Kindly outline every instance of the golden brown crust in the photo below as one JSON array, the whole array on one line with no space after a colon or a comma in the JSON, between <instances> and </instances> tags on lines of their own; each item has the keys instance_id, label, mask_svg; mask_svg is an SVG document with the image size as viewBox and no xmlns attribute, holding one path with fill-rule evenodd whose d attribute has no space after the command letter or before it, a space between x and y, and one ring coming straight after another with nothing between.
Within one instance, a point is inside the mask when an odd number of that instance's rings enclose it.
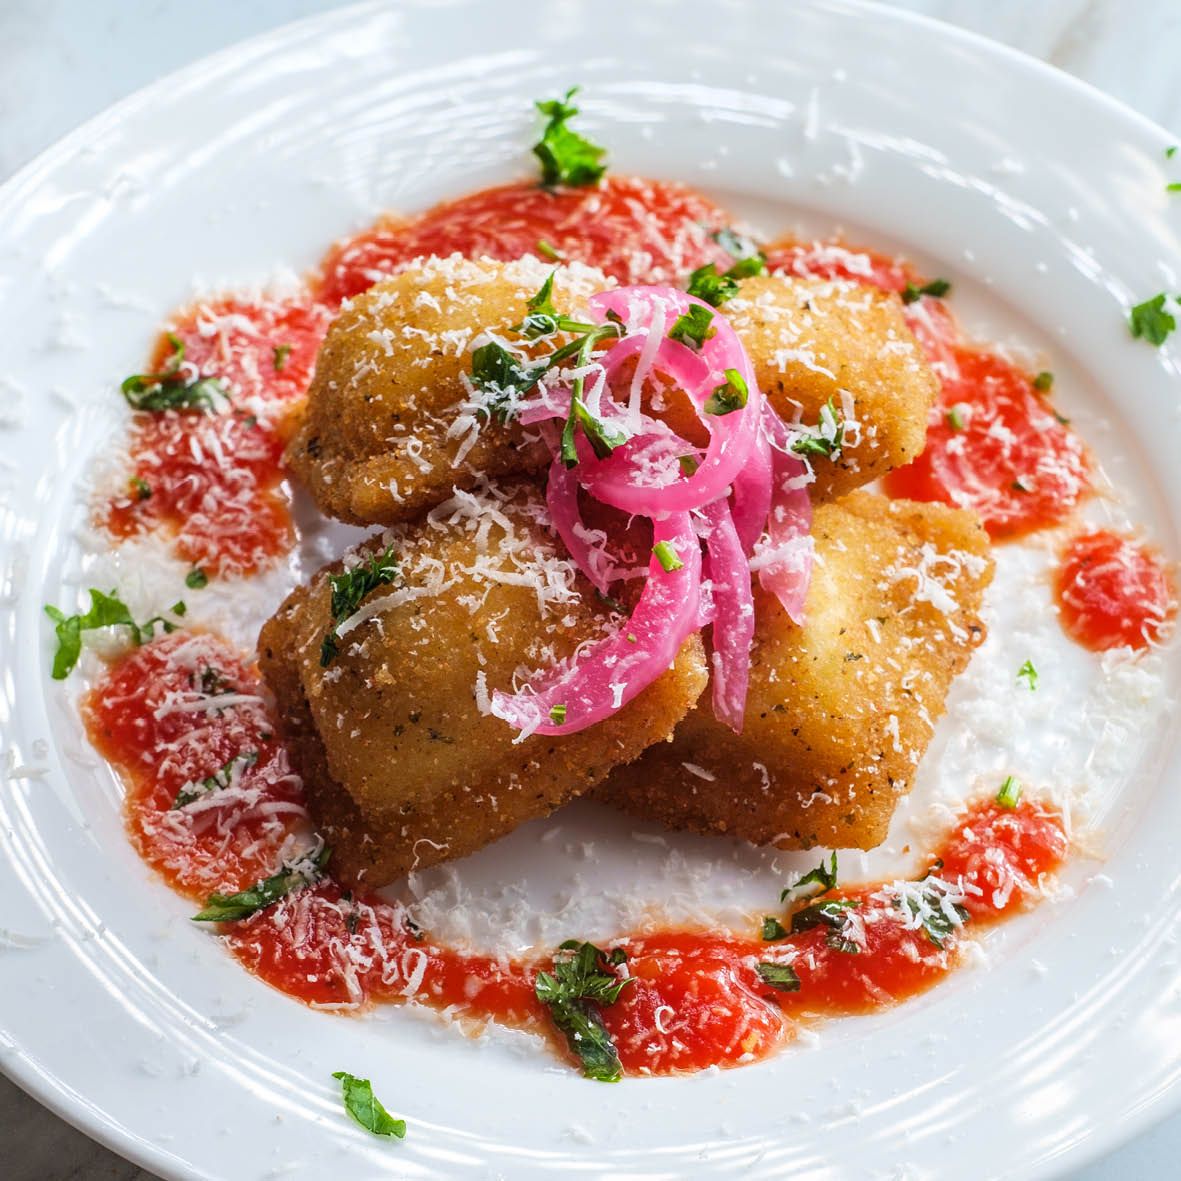
<instances>
[{"instance_id":1,"label":"golden brown crust","mask_svg":"<svg viewBox=\"0 0 1181 1181\"><path fill-rule=\"evenodd\" d=\"M950 686L986 633L978 613L993 570L987 538L974 514L937 505L895 501L861 491L817 509L813 529L817 555L804 627L793 626L774 599L757 595L757 626L744 733L738 737L714 719L707 694L677 729L675 737L613 773L595 795L633 813L679 829L732 835L784 848L835 847L871 848L882 841L899 798L909 790Z\"/></svg>"},{"instance_id":2,"label":"golden brown crust","mask_svg":"<svg viewBox=\"0 0 1181 1181\"><path fill-rule=\"evenodd\" d=\"M481 707L481 692L511 687L516 670L564 658L609 627L607 610L559 553L545 528L541 495L525 484L487 491L418 525L390 531L365 543L357 555L361 561L391 545L399 556L399 579L368 596L366 608L390 604L341 638L339 654L327 669L321 667L320 646L331 622L329 567L293 593L261 631L259 665L278 702L283 730L308 791L315 818L332 847L336 872L377 886L413 868L465 855L596 785L617 765L667 737L696 700L707 680L703 648L696 636L686 643L672 668L617 714L588 730L559 738L536 735L514 744L515 731ZM538 572L550 579L546 609L539 609Z\"/></svg>"},{"instance_id":3,"label":"golden brown crust","mask_svg":"<svg viewBox=\"0 0 1181 1181\"><path fill-rule=\"evenodd\" d=\"M471 488L481 479L540 470L548 461L548 450L519 426L485 418L476 426L463 378L470 371L472 342L484 331L503 332L527 314L526 303L554 268L530 257L508 264L456 257L418 260L344 304L322 344L306 404L284 458L324 513L355 524L392 524L412 518L449 497L454 488ZM557 267L553 297L566 309L577 310L588 295L611 284L601 273L585 266Z\"/></svg>"},{"instance_id":4,"label":"golden brown crust","mask_svg":"<svg viewBox=\"0 0 1181 1181\"><path fill-rule=\"evenodd\" d=\"M783 421L816 425L822 407L831 399L843 415L850 409L859 428L847 431L846 444L837 458L815 457L812 462L817 482L809 489L815 502L836 498L915 458L924 447L928 413L938 391L938 382L906 325L898 297L850 282L792 278L770 275L742 280L738 295L722 307L750 355L759 386Z\"/></svg>"}]
</instances>

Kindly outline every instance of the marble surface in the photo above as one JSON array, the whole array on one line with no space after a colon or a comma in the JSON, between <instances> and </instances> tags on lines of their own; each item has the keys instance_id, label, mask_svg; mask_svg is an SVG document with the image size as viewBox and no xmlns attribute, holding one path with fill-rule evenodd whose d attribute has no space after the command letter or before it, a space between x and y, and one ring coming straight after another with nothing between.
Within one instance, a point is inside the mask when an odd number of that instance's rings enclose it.
<instances>
[{"instance_id":1,"label":"marble surface","mask_svg":"<svg viewBox=\"0 0 1181 1181\"><path fill-rule=\"evenodd\" d=\"M205 54L286 21L341 5L339 0L149 0L0 0L0 182L71 128L133 90ZM889 5L937 17L1031 53L1082 78L1181 135L1181 73L1175 66L1181 46L1181 4L1170 0L972 0L889 0ZM0 1077L0 1177L15 1181L151 1181L153 1176L109 1152L47 1112ZM1104 1160L1075 1173L1070 1181L1121 1181L1126 1177L1162 1178L1176 1176L1181 1147L1181 1117L1175 1117Z\"/></svg>"}]
</instances>

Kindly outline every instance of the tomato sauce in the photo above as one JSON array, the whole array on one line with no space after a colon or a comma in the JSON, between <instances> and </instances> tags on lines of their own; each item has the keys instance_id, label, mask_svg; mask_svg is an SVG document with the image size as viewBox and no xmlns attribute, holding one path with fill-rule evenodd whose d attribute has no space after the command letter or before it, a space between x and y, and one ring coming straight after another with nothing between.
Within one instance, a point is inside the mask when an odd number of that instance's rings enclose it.
<instances>
[{"instance_id":1,"label":"tomato sauce","mask_svg":"<svg viewBox=\"0 0 1181 1181\"><path fill-rule=\"evenodd\" d=\"M184 345L184 373L191 378L222 379L230 399L219 399L211 410L140 411L133 420L126 485L99 510L99 523L119 539L157 530L171 537L176 554L209 574L250 574L290 547L294 537L286 495L282 488L282 417L286 408L306 392L320 343L332 314L305 296L291 300L227 298L192 308L171 326L171 334ZM174 354L174 343L162 335L153 358L152 372L159 372Z\"/></svg>"},{"instance_id":2,"label":"tomato sauce","mask_svg":"<svg viewBox=\"0 0 1181 1181\"><path fill-rule=\"evenodd\" d=\"M1068 517L1089 489L1090 462L1082 444L1028 373L997 352L966 343L952 314L941 299L917 293L926 282L906 263L875 252L836 243L787 243L768 252L769 264L795 275L854 281L899 294L911 286L913 298L904 308L905 318L942 385L930 416L925 450L914 462L888 474L884 483L888 495L974 509L994 539L1015 538L1059 523Z\"/></svg>"},{"instance_id":3,"label":"tomato sauce","mask_svg":"<svg viewBox=\"0 0 1181 1181\"><path fill-rule=\"evenodd\" d=\"M1161 639L1178 611L1173 579L1158 554L1143 544L1106 530L1083 533L1069 541L1056 573L1055 588L1063 628L1072 639L1095 652L1124 646L1141 651Z\"/></svg>"},{"instance_id":4,"label":"tomato sauce","mask_svg":"<svg viewBox=\"0 0 1181 1181\"><path fill-rule=\"evenodd\" d=\"M453 254L511 261L527 254L593 264L622 283L677 282L704 263L713 262L725 270L734 260L710 235L729 226L729 216L708 199L679 184L626 176L607 176L599 186L549 190L529 181L488 189L437 206L418 217L403 223L382 223L334 246L323 261L320 298L332 306L366 289L399 265L417 257Z\"/></svg>"},{"instance_id":5,"label":"tomato sauce","mask_svg":"<svg viewBox=\"0 0 1181 1181\"><path fill-rule=\"evenodd\" d=\"M300 783L279 740L256 671L222 640L206 633L177 633L148 642L112 666L84 700L84 716L95 748L119 770L127 786L126 822L135 847L178 891L195 900L248 888L276 871L298 840L305 848L312 834ZM854 904L839 948L822 925L769 942L729 933L672 930L621 939L629 985L600 1013L626 1073L669 1074L754 1061L789 1040L800 1019L871 1011L912 996L944 976L957 963L958 927L937 945L901 904L895 883L837 889L825 896ZM411 999L467 1019L533 1029L565 1047L534 991L535 974L553 961L504 961L445 947L411 924L403 907L372 893L352 892L329 876L238 922L221 927L230 951L254 974L290 996L317 1007L348 1010ZM968 811L934 856L940 879L959 888L970 929L1035 900L1041 877L1063 861L1067 843L1057 816L1034 802L1009 810L989 801ZM798 992L777 991L761 977L759 963L789 964L799 977Z\"/></svg>"}]
</instances>

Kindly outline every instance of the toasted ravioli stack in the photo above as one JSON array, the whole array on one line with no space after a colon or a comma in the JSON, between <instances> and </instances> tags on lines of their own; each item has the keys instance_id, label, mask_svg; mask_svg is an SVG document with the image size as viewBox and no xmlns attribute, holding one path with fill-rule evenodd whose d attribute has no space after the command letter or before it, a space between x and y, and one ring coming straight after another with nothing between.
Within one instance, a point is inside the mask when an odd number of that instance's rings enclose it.
<instances>
[{"instance_id":1,"label":"toasted ravioli stack","mask_svg":"<svg viewBox=\"0 0 1181 1181\"><path fill-rule=\"evenodd\" d=\"M416 868L465 855L582 793L674 827L788 847L870 847L882 840L898 799L910 788L949 687L985 634L979 612L992 569L986 536L971 513L854 490L921 452L937 384L893 297L846 282L761 275L744 278L711 324L705 311L663 326L673 336L695 315L698 349L722 323L749 359L749 382L731 368L708 413L722 416L760 390L762 411L813 442L790 452L810 473L812 571L801 615L755 582L743 724L722 722L709 704L726 690L711 634L728 608L706 511L655 513L645 542L623 498L592 507L564 474L578 463L605 462L624 439L622 403L665 398L635 376L642 347L620 367L588 365L577 335L589 328L605 339L624 318L594 302L614 284L589 267L453 258L416 260L345 305L329 332L287 456L290 467L328 516L385 528L293 592L261 632L258 657L338 874L376 886ZM680 575L700 581L702 606L667 645L664 662L636 690L628 679L650 637L645 614ZM522 413L520 372L544 372L547 353L572 367L566 416ZM586 653L596 652L613 701L584 729L571 724L576 698L559 695ZM613 531L615 567L602 571L587 557ZM520 721L540 670L551 689L537 688L538 718Z\"/></svg>"}]
</instances>

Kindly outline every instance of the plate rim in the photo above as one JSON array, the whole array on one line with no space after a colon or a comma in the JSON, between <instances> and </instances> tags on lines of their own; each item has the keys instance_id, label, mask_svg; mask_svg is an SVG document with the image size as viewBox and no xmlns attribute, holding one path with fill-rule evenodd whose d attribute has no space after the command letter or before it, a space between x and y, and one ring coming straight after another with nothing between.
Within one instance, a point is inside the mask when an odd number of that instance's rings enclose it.
<instances>
[{"instance_id":1,"label":"plate rim","mask_svg":"<svg viewBox=\"0 0 1181 1181\"><path fill-rule=\"evenodd\" d=\"M94 133L119 123L179 83L189 84L235 64L242 56L282 51L284 43L316 26L335 26L393 9L460 7L475 0L398 0L393 6L385 0L360 0L285 22L204 55L136 89L76 125L24 163L0 185L0 214L19 206L29 190L63 164L76 157ZM888 23L918 27L1064 89L1100 106L1168 147L1177 137L1163 126L1097 86L1020 49L928 14L895 8L875 0L789 0L794 8L861 15ZM107 1118L62 1079L38 1069L37 1060L26 1053L10 1056L0 1053L0 1072L28 1095L76 1129L128 1161L168 1179L206 1179L214 1176ZM1118 1124L1109 1121L1085 1140L1071 1145L1057 1157L1029 1165L1022 1175L1029 1181L1047 1181L1100 1160L1181 1110L1181 1083L1174 1083L1138 1106L1134 1114ZM758 0L739 0L752 5Z\"/></svg>"}]
</instances>

